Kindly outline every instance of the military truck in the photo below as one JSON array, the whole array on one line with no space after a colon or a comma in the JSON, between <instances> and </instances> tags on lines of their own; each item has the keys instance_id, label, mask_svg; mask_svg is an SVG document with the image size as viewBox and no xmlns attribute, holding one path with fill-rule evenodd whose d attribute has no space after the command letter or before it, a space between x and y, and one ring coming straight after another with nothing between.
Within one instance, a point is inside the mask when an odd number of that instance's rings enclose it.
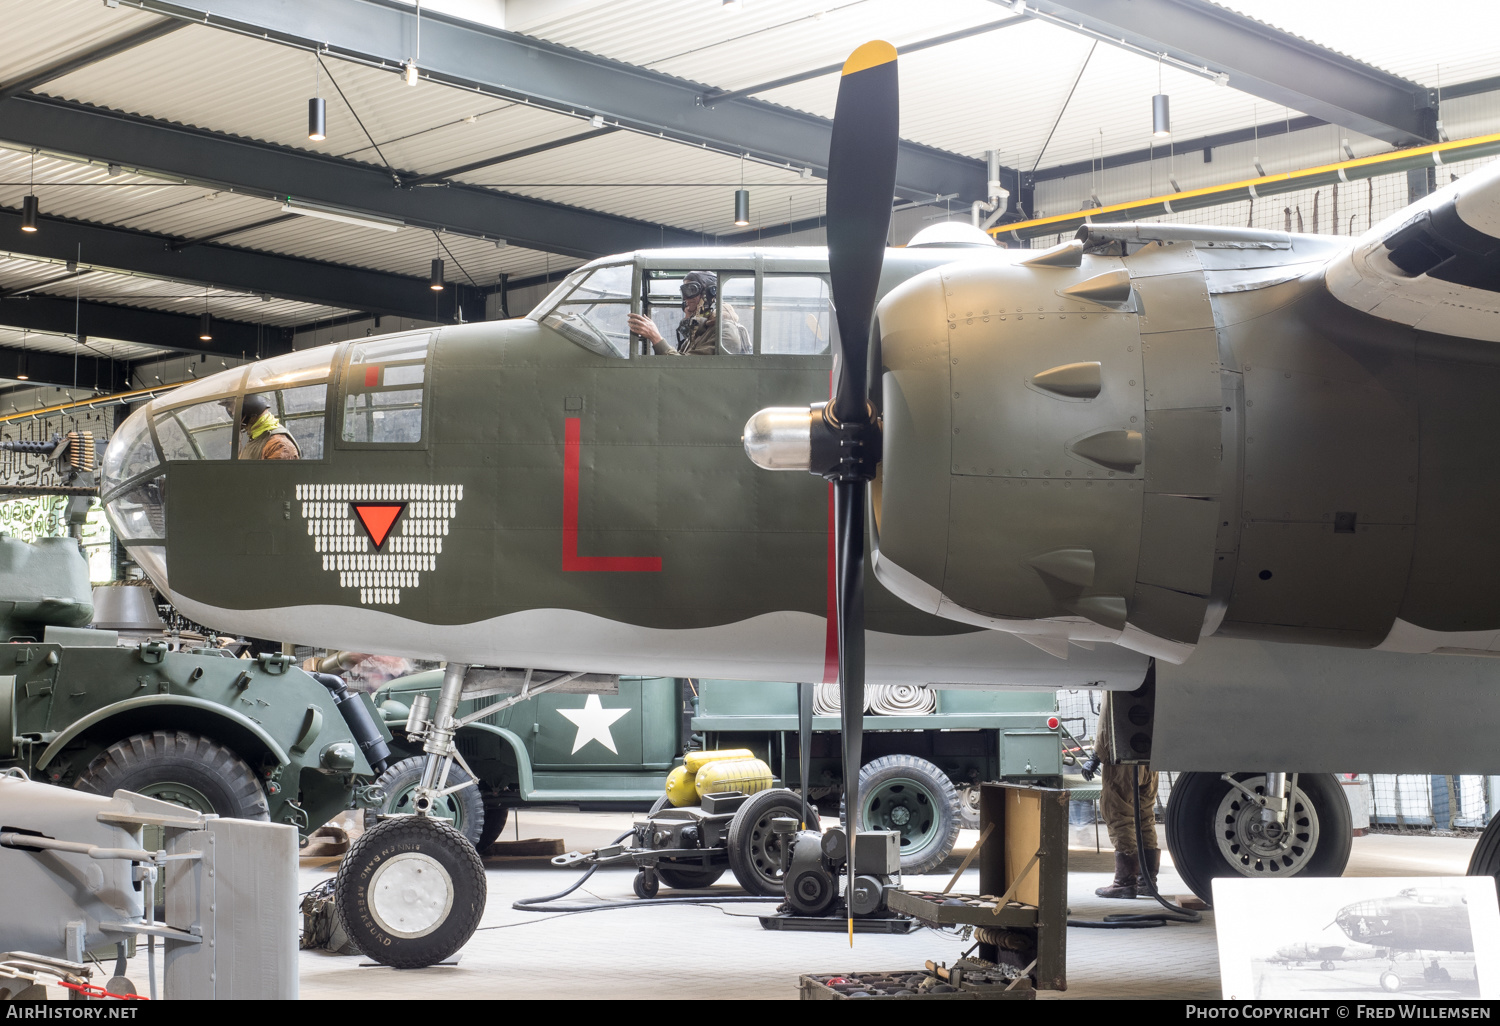
<instances>
[{"instance_id":1,"label":"military truck","mask_svg":"<svg viewBox=\"0 0 1500 1026\"><path fill-rule=\"evenodd\" d=\"M389 737L366 696L350 693L339 678L304 673L279 653L241 660L213 646L179 649L164 636L122 646L120 632L85 628L94 613L87 566L74 538L49 538L29 544L0 534L0 645L0 771L17 766L35 779L108 795L122 788L219 815L294 824L304 836L350 806L358 786L385 767Z\"/></svg>"},{"instance_id":2,"label":"military truck","mask_svg":"<svg viewBox=\"0 0 1500 1026\"><path fill-rule=\"evenodd\" d=\"M798 686L792 683L624 677L616 695L543 694L516 703L461 729L456 736L459 752L479 783L445 796L439 813L483 849L499 836L511 808L542 804L643 806L661 799L667 774L690 747L751 750L771 767L779 786L799 785ZM978 783L987 780L1061 782L1061 748L1054 693L938 690L931 693L932 711L893 715L867 714L861 805L866 828L901 830L903 872L923 872L939 864L952 849L961 825L977 825ZM394 680L375 692L376 707L392 734L392 765L376 781L384 795L383 812L406 813L423 768L420 746L407 742L403 729L413 702L423 693L435 700L443 673L437 669ZM809 796L836 813L842 788L837 715L814 715ZM470 779L462 766L453 765L448 786ZM476 702L460 703L459 719L475 710Z\"/></svg>"}]
</instances>

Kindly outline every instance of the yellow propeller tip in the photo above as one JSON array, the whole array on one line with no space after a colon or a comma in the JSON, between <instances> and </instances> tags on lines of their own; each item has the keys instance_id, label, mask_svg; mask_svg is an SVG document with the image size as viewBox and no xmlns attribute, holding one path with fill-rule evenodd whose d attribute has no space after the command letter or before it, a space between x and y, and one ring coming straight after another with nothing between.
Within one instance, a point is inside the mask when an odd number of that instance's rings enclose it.
<instances>
[{"instance_id":1,"label":"yellow propeller tip","mask_svg":"<svg viewBox=\"0 0 1500 1026\"><path fill-rule=\"evenodd\" d=\"M841 74L845 76L897 60L897 50L889 43L882 40L874 40L861 45L851 54L844 64Z\"/></svg>"},{"instance_id":2,"label":"yellow propeller tip","mask_svg":"<svg viewBox=\"0 0 1500 1026\"><path fill-rule=\"evenodd\" d=\"M852 916L848 919L848 929L849 945L852 949L854 941L853 921Z\"/></svg>"}]
</instances>

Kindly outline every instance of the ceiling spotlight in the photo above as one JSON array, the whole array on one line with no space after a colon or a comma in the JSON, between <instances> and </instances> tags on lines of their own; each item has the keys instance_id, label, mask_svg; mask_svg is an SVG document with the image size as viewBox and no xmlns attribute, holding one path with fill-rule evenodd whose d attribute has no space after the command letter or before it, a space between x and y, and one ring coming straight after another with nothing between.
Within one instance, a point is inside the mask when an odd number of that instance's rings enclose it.
<instances>
[{"instance_id":1,"label":"ceiling spotlight","mask_svg":"<svg viewBox=\"0 0 1500 1026\"><path fill-rule=\"evenodd\" d=\"M1169 104L1169 96L1163 93L1158 93L1152 97L1153 125L1153 138L1165 138L1171 135Z\"/></svg>"},{"instance_id":2,"label":"ceiling spotlight","mask_svg":"<svg viewBox=\"0 0 1500 1026\"><path fill-rule=\"evenodd\" d=\"M320 97L309 98L308 105L308 131L307 136L310 141L320 142L326 140L326 101Z\"/></svg>"},{"instance_id":3,"label":"ceiling spotlight","mask_svg":"<svg viewBox=\"0 0 1500 1026\"><path fill-rule=\"evenodd\" d=\"M415 87L418 83L418 68L415 61L413 60L407 62L404 67L404 77L406 85L410 87Z\"/></svg>"},{"instance_id":4,"label":"ceiling spotlight","mask_svg":"<svg viewBox=\"0 0 1500 1026\"><path fill-rule=\"evenodd\" d=\"M33 233L38 231L38 198L33 194L28 194L23 199L23 212L21 229L25 232Z\"/></svg>"},{"instance_id":5,"label":"ceiling spotlight","mask_svg":"<svg viewBox=\"0 0 1500 1026\"><path fill-rule=\"evenodd\" d=\"M445 288L444 279L444 261L439 258L434 258L431 263L431 269L429 283L429 288L435 292L441 291Z\"/></svg>"},{"instance_id":6,"label":"ceiling spotlight","mask_svg":"<svg viewBox=\"0 0 1500 1026\"><path fill-rule=\"evenodd\" d=\"M735 191L734 210L734 225L739 226L746 226L750 223L749 210L749 191L742 188Z\"/></svg>"},{"instance_id":7,"label":"ceiling spotlight","mask_svg":"<svg viewBox=\"0 0 1500 1026\"><path fill-rule=\"evenodd\" d=\"M23 381L29 380L28 365L28 358L27 353L23 351L18 356L16 378Z\"/></svg>"},{"instance_id":8,"label":"ceiling spotlight","mask_svg":"<svg viewBox=\"0 0 1500 1026\"><path fill-rule=\"evenodd\" d=\"M211 331L211 315L206 309L200 316L199 340L204 341L211 341L213 337Z\"/></svg>"}]
</instances>

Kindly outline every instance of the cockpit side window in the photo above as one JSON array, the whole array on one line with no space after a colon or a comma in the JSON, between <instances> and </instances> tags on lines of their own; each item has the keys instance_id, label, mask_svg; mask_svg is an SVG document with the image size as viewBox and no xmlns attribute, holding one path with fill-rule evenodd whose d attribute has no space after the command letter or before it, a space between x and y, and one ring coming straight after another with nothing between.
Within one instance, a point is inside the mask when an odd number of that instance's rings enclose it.
<instances>
[{"instance_id":1,"label":"cockpit side window","mask_svg":"<svg viewBox=\"0 0 1500 1026\"><path fill-rule=\"evenodd\" d=\"M824 278L813 275L768 274L763 277L760 315L761 335L759 352L766 354L818 355L828 353L831 333L831 314L828 283Z\"/></svg>"},{"instance_id":2,"label":"cockpit side window","mask_svg":"<svg viewBox=\"0 0 1500 1026\"><path fill-rule=\"evenodd\" d=\"M344 404L340 439L343 444L419 445L423 442L424 399L431 334L422 333L372 339L351 345L344 374Z\"/></svg>"},{"instance_id":3,"label":"cockpit side window","mask_svg":"<svg viewBox=\"0 0 1500 1026\"><path fill-rule=\"evenodd\" d=\"M540 318L541 322L581 346L602 356L625 359L629 352L628 318L632 292L633 265L617 264L597 268L578 279L574 288Z\"/></svg>"},{"instance_id":4,"label":"cockpit side window","mask_svg":"<svg viewBox=\"0 0 1500 1026\"><path fill-rule=\"evenodd\" d=\"M642 311L652 320L665 343L684 353L705 354L712 348L714 355L748 355L754 351L756 278L752 272L715 271L707 268L646 270L642 283ZM694 319L685 315L683 289L688 274L693 270L712 276L717 285L712 307L700 307ZM653 346L637 339L636 353L649 356L653 353Z\"/></svg>"},{"instance_id":5,"label":"cockpit side window","mask_svg":"<svg viewBox=\"0 0 1500 1026\"><path fill-rule=\"evenodd\" d=\"M227 460L232 458L234 435L232 415L234 399L230 398L171 408L156 417L155 427L165 461L203 460Z\"/></svg>"}]
</instances>

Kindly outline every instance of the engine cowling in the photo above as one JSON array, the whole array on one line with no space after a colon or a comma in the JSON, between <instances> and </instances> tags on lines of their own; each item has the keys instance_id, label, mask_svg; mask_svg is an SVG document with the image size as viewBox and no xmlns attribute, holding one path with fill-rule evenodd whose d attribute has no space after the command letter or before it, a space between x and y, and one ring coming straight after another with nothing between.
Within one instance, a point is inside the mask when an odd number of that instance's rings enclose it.
<instances>
[{"instance_id":1,"label":"engine cowling","mask_svg":"<svg viewBox=\"0 0 1500 1026\"><path fill-rule=\"evenodd\" d=\"M1128 258L1083 255L1077 267L983 261L954 263L914 277L893 290L879 305L882 373L883 465L876 495L877 575L883 585L913 605L941 616L1020 634L1061 655L1069 641L1108 641L1177 663L1191 653L1207 617L1221 519L1223 387L1212 307L1193 246L1151 245Z\"/></svg>"}]
</instances>

